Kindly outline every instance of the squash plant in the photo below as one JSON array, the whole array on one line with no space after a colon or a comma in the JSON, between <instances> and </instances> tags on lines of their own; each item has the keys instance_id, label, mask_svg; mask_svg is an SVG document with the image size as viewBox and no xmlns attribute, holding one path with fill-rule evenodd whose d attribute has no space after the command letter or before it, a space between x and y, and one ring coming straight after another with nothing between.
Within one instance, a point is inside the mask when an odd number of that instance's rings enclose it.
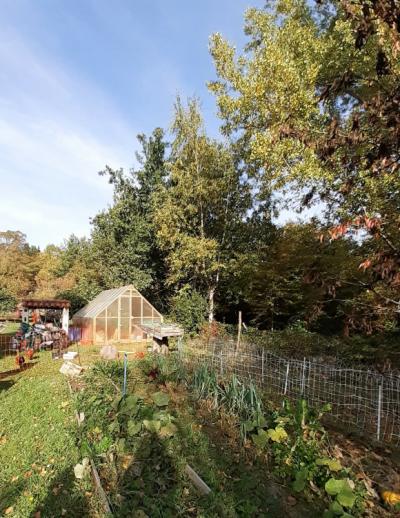
<instances>
[{"instance_id":1,"label":"squash plant","mask_svg":"<svg viewBox=\"0 0 400 518\"><path fill-rule=\"evenodd\" d=\"M273 460L275 474L281 478L292 480L292 487L295 492L302 492L311 490L330 500L330 505L324 514L327 518L339 516L345 517L361 515L362 511L363 491L352 481L350 470L343 467L338 459L332 458L327 454L326 433L320 422L322 415L329 410L329 405L317 411L309 408L305 400L301 400L293 407L289 402L285 402L283 408L272 413L269 419L259 415L257 420L247 421L243 425L257 449L261 452L266 452Z\"/></svg>"}]
</instances>

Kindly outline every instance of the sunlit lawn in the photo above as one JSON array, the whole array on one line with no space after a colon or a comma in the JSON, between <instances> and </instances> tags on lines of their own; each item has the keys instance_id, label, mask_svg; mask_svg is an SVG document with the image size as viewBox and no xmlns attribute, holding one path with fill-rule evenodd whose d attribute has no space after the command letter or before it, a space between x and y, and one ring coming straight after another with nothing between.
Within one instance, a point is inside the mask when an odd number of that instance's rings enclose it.
<instances>
[{"instance_id":1,"label":"sunlit lawn","mask_svg":"<svg viewBox=\"0 0 400 518\"><path fill-rule=\"evenodd\" d=\"M78 484L74 476L73 468L81 459L76 444L74 414L66 380L58 371L62 362L51 360L51 353L44 352L37 356L32 367L15 373L15 357L0 358L0 515L20 517L39 516L95 516L95 501L89 485Z\"/></svg>"}]
</instances>

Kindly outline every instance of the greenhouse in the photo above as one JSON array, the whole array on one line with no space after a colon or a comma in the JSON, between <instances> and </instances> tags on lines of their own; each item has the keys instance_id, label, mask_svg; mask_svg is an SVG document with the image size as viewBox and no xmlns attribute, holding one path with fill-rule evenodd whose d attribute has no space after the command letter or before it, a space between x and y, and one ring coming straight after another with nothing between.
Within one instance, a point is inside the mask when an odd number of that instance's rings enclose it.
<instances>
[{"instance_id":1,"label":"greenhouse","mask_svg":"<svg viewBox=\"0 0 400 518\"><path fill-rule=\"evenodd\" d=\"M112 342L145 340L147 335L141 326L150 326L163 321L163 317L136 289L133 285L107 290L102 292L85 306L72 316L73 326L79 330L81 343L98 344Z\"/></svg>"}]
</instances>

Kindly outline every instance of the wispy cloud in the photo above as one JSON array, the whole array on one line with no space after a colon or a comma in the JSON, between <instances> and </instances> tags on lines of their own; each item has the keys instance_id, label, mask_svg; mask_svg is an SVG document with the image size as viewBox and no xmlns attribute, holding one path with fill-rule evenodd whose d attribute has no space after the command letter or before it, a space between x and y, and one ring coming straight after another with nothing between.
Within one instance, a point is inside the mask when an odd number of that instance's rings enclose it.
<instances>
[{"instance_id":1,"label":"wispy cloud","mask_svg":"<svg viewBox=\"0 0 400 518\"><path fill-rule=\"evenodd\" d=\"M116 167L128 167L132 161L135 130L128 125L108 97L93 85L61 68L46 53L32 52L28 43L9 30L2 33L0 44L0 68L1 72L0 103L1 114L0 127L0 225L2 229L17 228L28 234L29 239L36 244L43 246L49 242L58 242L71 233L87 234L89 217L108 203L111 197L109 186L97 173L106 164Z\"/></svg>"}]
</instances>

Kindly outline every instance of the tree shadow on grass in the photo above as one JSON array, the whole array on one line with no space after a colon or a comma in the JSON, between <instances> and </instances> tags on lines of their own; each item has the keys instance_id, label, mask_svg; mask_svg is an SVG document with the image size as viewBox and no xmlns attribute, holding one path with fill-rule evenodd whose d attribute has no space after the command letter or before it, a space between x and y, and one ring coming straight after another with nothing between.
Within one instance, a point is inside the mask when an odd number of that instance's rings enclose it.
<instances>
[{"instance_id":1,"label":"tree shadow on grass","mask_svg":"<svg viewBox=\"0 0 400 518\"><path fill-rule=\"evenodd\" d=\"M25 480L18 480L17 482L11 483L6 486L0 488L0 512L7 508L12 507L15 501L19 494L21 494L25 487Z\"/></svg>"},{"instance_id":2,"label":"tree shadow on grass","mask_svg":"<svg viewBox=\"0 0 400 518\"><path fill-rule=\"evenodd\" d=\"M21 368L17 368L13 369L3 372L0 373L0 379L6 378L20 374L30 369L35 366L37 362L29 362L31 363L27 363Z\"/></svg>"},{"instance_id":3,"label":"tree shadow on grass","mask_svg":"<svg viewBox=\"0 0 400 518\"><path fill-rule=\"evenodd\" d=\"M144 436L135 442L132 460L127 468L119 478L115 487L110 487L111 503L116 517L131 517L134 511L141 510L153 518L176 516L178 502L181 495L181 489L178 482L179 477L176 463L166 449L166 441L161 439L156 433Z\"/></svg>"},{"instance_id":4,"label":"tree shadow on grass","mask_svg":"<svg viewBox=\"0 0 400 518\"><path fill-rule=\"evenodd\" d=\"M15 382L12 380L6 380L4 381L0 381L0 393L7 390L13 386Z\"/></svg>"},{"instance_id":5,"label":"tree shadow on grass","mask_svg":"<svg viewBox=\"0 0 400 518\"><path fill-rule=\"evenodd\" d=\"M46 497L40 502L32 516L35 516L35 512L40 512L40 518L49 518L65 516L69 518L78 518L90 516L90 505L88 499L82 486L75 478L74 473L73 466L70 466L58 475L55 479L51 481Z\"/></svg>"}]
</instances>

